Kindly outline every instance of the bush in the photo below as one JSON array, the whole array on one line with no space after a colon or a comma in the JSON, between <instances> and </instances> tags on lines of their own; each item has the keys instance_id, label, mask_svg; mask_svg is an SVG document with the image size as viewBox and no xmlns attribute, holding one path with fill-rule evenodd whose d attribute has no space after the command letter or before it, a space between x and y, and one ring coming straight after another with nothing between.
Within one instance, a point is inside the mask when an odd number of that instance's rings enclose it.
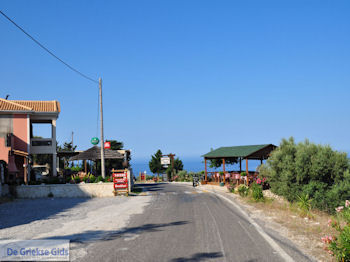
<instances>
[{"instance_id":1,"label":"bush","mask_svg":"<svg viewBox=\"0 0 350 262\"><path fill-rule=\"evenodd\" d=\"M82 168L78 166L73 166L75 167L71 167L70 170L73 172L78 172L84 170Z\"/></svg>"},{"instance_id":2,"label":"bush","mask_svg":"<svg viewBox=\"0 0 350 262\"><path fill-rule=\"evenodd\" d=\"M301 211L301 215L304 216L308 216L311 209L311 207L312 199L310 199L308 194L302 194L301 196L297 196L298 200L297 204Z\"/></svg>"},{"instance_id":3,"label":"bush","mask_svg":"<svg viewBox=\"0 0 350 262\"><path fill-rule=\"evenodd\" d=\"M98 176L96 180L93 182L97 183L101 181L103 181L103 177L101 176L102 175Z\"/></svg>"},{"instance_id":4,"label":"bush","mask_svg":"<svg viewBox=\"0 0 350 262\"><path fill-rule=\"evenodd\" d=\"M350 261L350 203L347 199L345 202L345 206L340 206L336 208L337 212L336 220L329 220L328 225L334 227L338 233L338 236L326 236L321 239L327 245L326 250L331 254L336 257L337 261Z\"/></svg>"},{"instance_id":5,"label":"bush","mask_svg":"<svg viewBox=\"0 0 350 262\"><path fill-rule=\"evenodd\" d=\"M113 180L111 176L109 176L105 178L104 181L105 182L112 182Z\"/></svg>"},{"instance_id":6,"label":"bush","mask_svg":"<svg viewBox=\"0 0 350 262\"><path fill-rule=\"evenodd\" d=\"M252 193L252 196L255 201L259 201L264 199L263 193L262 186L258 184L255 181L252 185L251 189Z\"/></svg>"},{"instance_id":7,"label":"bush","mask_svg":"<svg viewBox=\"0 0 350 262\"><path fill-rule=\"evenodd\" d=\"M249 192L249 187L245 185L244 186L243 184L238 187L238 192L241 197L247 197Z\"/></svg>"},{"instance_id":8,"label":"bush","mask_svg":"<svg viewBox=\"0 0 350 262\"><path fill-rule=\"evenodd\" d=\"M314 199L313 206L319 209L334 213L334 206L338 206L341 202L350 197L350 176L348 171L349 165L346 153L341 153L333 150L328 146L312 144L307 139L304 143L295 144L294 139L290 138L289 140L283 139L279 147L272 152L270 157L265 165L260 168L260 176L266 177L272 192L285 197L289 202L298 201L298 196L304 195L308 194L310 198Z\"/></svg>"},{"instance_id":9,"label":"bush","mask_svg":"<svg viewBox=\"0 0 350 262\"><path fill-rule=\"evenodd\" d=\"M227 189L230 191L228 192L234 193L235 191L235 185L233 184L229 184L231 185L227 186Z\"/></svg>"}]
</instances>

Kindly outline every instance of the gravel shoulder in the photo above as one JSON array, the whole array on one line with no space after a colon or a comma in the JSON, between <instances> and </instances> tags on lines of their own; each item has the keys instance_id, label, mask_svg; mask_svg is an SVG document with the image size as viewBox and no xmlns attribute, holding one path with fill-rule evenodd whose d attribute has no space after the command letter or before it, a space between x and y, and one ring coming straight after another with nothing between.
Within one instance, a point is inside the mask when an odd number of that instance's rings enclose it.
<instances>
[{"instance_id":1,"label":"gravel shoulder","mask_svg":"<svg viewBox=\"0 0 350 262\"><path fill-rule=\"evenodd\" d=\"M122 197L108 198L53 198L26 200L18 200L0 205L0 239L71 239L71 260L73 261L85 255L89 244L104 238L126 226L131 216L142 213L147 205L151 202L151 196L133 197Z\"/></svg>"}]
</instances>

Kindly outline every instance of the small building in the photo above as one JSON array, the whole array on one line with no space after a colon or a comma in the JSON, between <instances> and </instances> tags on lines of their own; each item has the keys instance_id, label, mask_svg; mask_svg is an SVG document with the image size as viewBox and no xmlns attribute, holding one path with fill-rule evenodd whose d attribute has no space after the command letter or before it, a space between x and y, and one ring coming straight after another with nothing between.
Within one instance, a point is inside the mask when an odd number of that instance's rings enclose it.
<instances>
[{"instance_id":1,"label":"small building","mask_svg":"<svg viewBox=\"0 0 350 262\"><path fill-rule=\"evenodd\" d=\"M60 105L58 101L34 101L0 99L0 161L2 160L7 164L8 174L7 180L17 180L27 183L30 178L30 171L31 155L36 154L48 154L52 155L52 162L51 171L53 176L57 176L57 172L56 168L57 164L56 143L56 124L60 111ZM46 124L51 126L51 133L50 137L42 138L35 138L33 135L33 124Z\"/></svg>"},{"instance_id":2,"label":"small building","mask_svg":"<svg viewBox=\"0 0 350 262\"><path fill-rule=\"evenodd\" d=\"M208 175L211 176L220 174L217 172L207 172L207 161L218 161L222 163L223 171L221 177L215 177L217 181L225 181L225 176L233 173L242 172L242 160L246 162L246 171L248 182L249 184L249 178L257 172L250 172L248 166L248 160L260 160L262 164L264 160L268 159L271 153L277 146L270 144L262 144L260 145L245 145L241 146L221 147L211 151L203 155L205 166L205 175L204 182L208 181ZM239 170L230 171L226 170L226 165L229 161L239 163Z\"/></svg>"}]
</instances>

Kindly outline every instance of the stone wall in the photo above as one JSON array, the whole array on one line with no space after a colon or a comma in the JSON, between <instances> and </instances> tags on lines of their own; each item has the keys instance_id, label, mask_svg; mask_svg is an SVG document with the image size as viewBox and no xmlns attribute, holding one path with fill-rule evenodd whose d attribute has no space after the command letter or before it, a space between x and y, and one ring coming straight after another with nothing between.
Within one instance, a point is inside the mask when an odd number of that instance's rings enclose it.
<instances>
[{"instance_id":1,"label":"stone wall","mask_svg":"<svg viewBox=\"0 0 350 262\"><path fill-rule=\"evenodd\" d=\"M85 184L61 184L39 185L22 185L16 187L16 193L18 198L43 198L47 197L52 194L54 198L55 197L114 197L113 190L113 183L89 183Z\"/></svg>"}]
</instances>

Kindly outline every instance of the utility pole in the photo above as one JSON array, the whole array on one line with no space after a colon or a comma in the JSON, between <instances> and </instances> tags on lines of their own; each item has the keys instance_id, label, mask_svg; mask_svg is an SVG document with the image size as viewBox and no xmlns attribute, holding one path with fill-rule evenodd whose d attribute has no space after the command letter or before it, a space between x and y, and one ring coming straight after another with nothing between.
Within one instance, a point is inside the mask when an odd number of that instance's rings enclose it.
<instances>
[{"instance_id":1,"label":"utility pole","mask_svg":"<svg viewBox=\"0 0 350 262\"><path fill-rule=\"evenodd\" d=\"M102 80L103 79L99 78L99 89L100 107L100 119L101 137L101 171L101 175L104 179L105 177L105 167L104 150L104 141L103 124L103 114L102 97Z\"/></svg>"}]
</instances>

